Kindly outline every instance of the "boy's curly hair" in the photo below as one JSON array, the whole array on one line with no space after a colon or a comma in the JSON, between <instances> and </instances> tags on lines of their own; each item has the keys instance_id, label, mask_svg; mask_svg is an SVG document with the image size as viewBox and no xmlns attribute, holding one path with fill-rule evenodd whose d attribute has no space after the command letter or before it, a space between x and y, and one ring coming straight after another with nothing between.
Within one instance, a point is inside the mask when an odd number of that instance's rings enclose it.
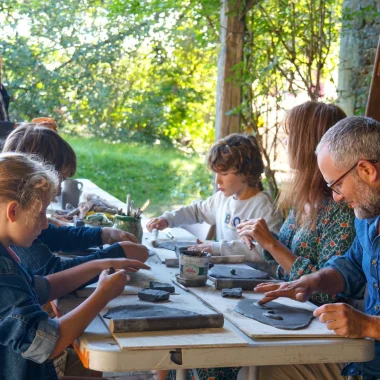
<instances>
[{"instance_id":1,"label":"boy's curly hair","mask_svg":"<svg viewBox=\"0 0 380 380\"><path fill-rule=\"evenodd\" d=\"M259 146L255 137L251 135L236 133L234 133L216 142L211 148L208 154L207 163L210 169L215 172L225 172L229 170L234 170L238 174L244 176L248 186L262 189L261 182L261 175L264 170L264 166Z\"/></svg>"}]
</instances>

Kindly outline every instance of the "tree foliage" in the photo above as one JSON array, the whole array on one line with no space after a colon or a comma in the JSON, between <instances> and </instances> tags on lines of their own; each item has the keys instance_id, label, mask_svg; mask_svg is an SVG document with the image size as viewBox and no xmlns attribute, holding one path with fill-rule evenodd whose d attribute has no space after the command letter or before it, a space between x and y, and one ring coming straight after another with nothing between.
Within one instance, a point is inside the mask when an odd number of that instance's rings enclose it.
<instances>
[{"instance_id":1,"label":"tree foliage","mask_svg":"<svg viewBox=\"0 0 380 380\"><path fill-rule=\"evenodd\" d=\"M1 43L4 48L4 81L12 94L11 118L18 121L27 120L40 115L49 115L55 117L61 125L69 129L107 138L112 140L141 139L151 141L156 139L186 143L189 139L197 146L212 142L215 94L218 17L219 2L214 0L205 2L185 1L140 1L60 0L49 2L35 0L25 1L4 0L0 6L0 20L4 27L1 32Z\"/></svg>"},{"instance_id":2,"label":"tree foliage","mask_svg":"<svg viewBox=\"0 0 380 380\"><path fill-rule=\"evenodd\" d=\"M243 88L243 103L233 112L241 114L243 122L242 128L256 135L262 148L266 165L266 175L271 193L276 194L278 190L272 163L276 160L281 143L278 137L284 112L285 100L303 93L311 100L317 100L326 96L325 84L333 79L333 73L338 62L338 46L341 12L341 0L271 0L259 1L245 12L246 28L243 63L234 69L234 79Z\"/></svg>"}]
</instances>

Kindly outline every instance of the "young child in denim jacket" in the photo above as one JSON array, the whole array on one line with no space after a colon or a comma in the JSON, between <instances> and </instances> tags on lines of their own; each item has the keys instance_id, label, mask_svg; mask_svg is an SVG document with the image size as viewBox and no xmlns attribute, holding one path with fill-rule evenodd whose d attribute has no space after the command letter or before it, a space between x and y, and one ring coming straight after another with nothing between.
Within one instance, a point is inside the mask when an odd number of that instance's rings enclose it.
<instances>
[{"instance_id":1,"label":"young child in denim jacket","mask_svg":"<svg viewBox=\"0 0 380 380\"><path fill-rule=\"evenodd\" d=\"M0 311L0 379L15 380L31 379L46 380L58 379L51 360L80 336L91 321L106 305L111 300L120 294L129 278L126 271L134 272L142 268L150 268L138 260L118 259L108 259L89 262L61 272L43 277L31 275L21 267L19 258L10 247L12 243L18 246L28 247L47 226L46 209L57 190L58 178L54 170L49 167L22 154L14 153L1 153L0 158ZM47 313L42 310L40 305L69 293L99 274L99 284L94 293L75 309L58 319L50 319ZM110 275L108 270L112 266L118 270Z\"/></svg>"}]
</instances>

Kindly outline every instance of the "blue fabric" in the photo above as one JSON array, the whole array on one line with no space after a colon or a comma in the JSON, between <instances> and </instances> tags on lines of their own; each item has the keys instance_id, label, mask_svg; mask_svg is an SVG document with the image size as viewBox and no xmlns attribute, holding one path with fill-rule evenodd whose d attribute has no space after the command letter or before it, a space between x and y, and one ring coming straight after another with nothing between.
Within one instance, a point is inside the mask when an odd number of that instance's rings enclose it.
<instances>
[{"instance_id":1,"label":"blue fabric","mask_svg":"<svg viewBox=\"0 0 380 380\"><path fill-rule=\"evenodd\" d=\"M100 250L88 255L69 259L63 259L53 254L52 251L58 251L63 250L67 252L86 249L90 247L101 245L101 228L82 227L78 228L74 227L57 227L49 224L49 228L43 231L39 237L33 243L31 247L27 248L11 245L14 252L20 257L22 266L35 275L44 276L64 270L92 260L110 258L125 258L125 254L120 244L116 243L104 249ZM98 281L96 277L89 283Z\"/></svg>"},{"instance_id":2,"label":"blue fabric","mask_svg":"<svg viewBox=\"0 0 380 380\"><path fill-rule=\"evenodd\" d=\"M375 218L364 220L356 219L355 223L356 233L356 237L350 249L346 252L345 256L331 258L325 265L326 268L332 268L338 271L344 279L345 283L345 290L341 295L345 297L358 299L363 297L366 284L368 284L368 294L365 311L368 315L380 316L380 295L379 291L380 283L380 236L378 232L378 228L380 220L380 216ZM359 375L363 376L363 380L375 379L380 378L380 341L375 341L375 359L371 361L363 363L351 363L343 369L342 374L346 376L351 375Z\"/></svg>"},{"instance_id":3,"label":"blue fabric","mask_svg":"<svg viewBox=\"0 0 380 380\"><path fill-rule=\"evenodd\" d=\"M50 291L49 282L45 279L31 276L13 259L5 248L0 243L0 375L0 379L15 380L31 379L48 380L56 380L57 378L52 361L47 360L53 351L59 336L59 329L58 322L49 318L47 313L42 310L39 303L47 301Z\"/></svg>"}]
</instances>

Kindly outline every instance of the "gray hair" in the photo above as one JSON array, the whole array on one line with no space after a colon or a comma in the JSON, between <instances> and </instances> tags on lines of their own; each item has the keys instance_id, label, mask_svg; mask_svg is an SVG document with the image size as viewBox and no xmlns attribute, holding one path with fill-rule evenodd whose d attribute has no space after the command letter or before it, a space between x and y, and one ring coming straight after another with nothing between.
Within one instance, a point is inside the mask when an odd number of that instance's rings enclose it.
<instances>
[{"instance_id":1,"label":"gray hair","mask_svg":"<svg viewBox=\"0 0 380 380\"><path fill-rule=\"evenodd\" d=\"M353 165L361 159L367 159L380 160L380 123L370 117L351 116L342 120L337 123L324 134L316 149L317 156L322 149L327 146L334 162L338 167L347 168Z\"/></svg>"}]
</instances>

